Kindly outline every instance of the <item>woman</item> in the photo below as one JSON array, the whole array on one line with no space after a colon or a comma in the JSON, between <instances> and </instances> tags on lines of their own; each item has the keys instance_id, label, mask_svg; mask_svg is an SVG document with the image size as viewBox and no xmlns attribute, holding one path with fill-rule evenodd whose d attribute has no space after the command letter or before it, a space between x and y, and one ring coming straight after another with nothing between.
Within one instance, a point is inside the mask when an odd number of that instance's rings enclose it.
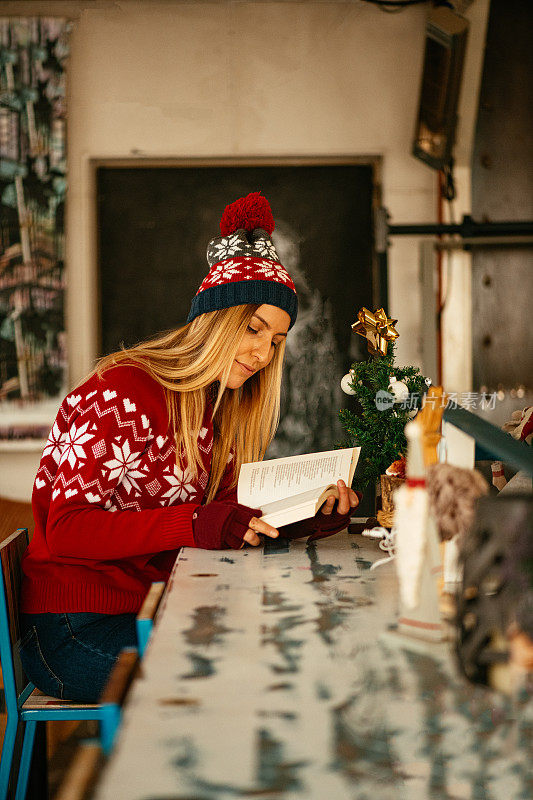
<instances>
[{"instance_id":1,"label":"woman","mask_svg":"<svg viewBox=\"0 0 533 800\"><path fill-rule=\"evenodd\" d=\"M47 694L80 702L96 702L121 648L136 646L135 617L152 582L167 579L179 546L219 549L259 545L260 534L276 538L278 531L261 520L261 512L236 502L236 484L241 463L261 459L276 430L285 338L297 315L295 286L279 260L269 237L275 225L267 201L256 193L227 206L221 221L222 235L208 243L209 271L193 300L187 325L156 339L103 358L88 379L65 398L54 423L37 472L32 499L36 530L23 562L21 658L28 678ZM342 483L336 511L331 497L315 518L283 528L283 536L317 538L343 529L359 499Z\"/></svg>"}]
</instances>

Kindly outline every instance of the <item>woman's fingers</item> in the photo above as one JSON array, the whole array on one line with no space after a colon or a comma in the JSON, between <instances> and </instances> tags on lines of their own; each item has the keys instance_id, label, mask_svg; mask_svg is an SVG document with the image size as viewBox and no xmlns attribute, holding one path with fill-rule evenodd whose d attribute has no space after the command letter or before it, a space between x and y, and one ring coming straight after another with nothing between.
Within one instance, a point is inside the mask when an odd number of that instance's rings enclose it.
<instances>
[{"instance_id":1,"label":"woman's fingers","mask_svg":"<svg viewBox=\"0 0 533 800\"><path fill-rule=\"evenodd\" d=\"M358 506L360 501L358 496L354 490L350 488L349 492L350 496L350 504L352 509L354 509Z\"/></svg>"},{"instance_id":2,"label":"woman's fingers","mask_svg":"<svg viewBox=\"0 0 533 800\"><path fill-rule=\"evenodd\" d=\"M260 541L259 536L255 532L250 529L248 529L243 538L245 542L254 546L259 545Z\"/></svg>"},{"instance_id":3,"label":"woman's fingers","mask_svg":"<svg viewBox=\"0 0 533 800\"><path fill-rule=\"evenodd\" d=\"M331 515L335 504L336 500L335 496L331 495L333 496L328 497L324 503L321 509L321 513L327 515Z\"/></svg>"},{"instance_id":4,"label":"woman's fingers","mask_svg":"<svg viewBox=\"0 0 533 800\"><path fill-rule=\"evenodd\" d=\"M339 490L339 498L338 502L337 511L340 514L347 514L350 510L350 491L343 480L337 481L337 486Z\"/></svg>"},{"instance_id":5,"label":"woman's fingers","mask_svg":"<svg viewBox=\"0 0 533 800\"><path fill-rule=\"evenodd\" d=\"M249 527L243 538L248 543L254 546L260 545L261 540L258 535L259 533L270 537L271 538L277 538L279 535L279 531L275 528L257 517L252 517L249 523Z\"/></svg>"},{"instance_id":6,"label":"woman's fingers","mask_svg":"<svg viewBox=\"0 0 533 800\"><path fill-rule=\"evenodd\" d=\"M322 514L329 515L332 513L335 503L338 502L337 508L337 513L342 514L346 514L348 513L359 504L359 500L354 490L347 487L344 481L340 480L337 483L339 494L338 501L332 496L327 499L321 510Z\"/></svg>"},{"instance_id":7,"label":"woman's fingers","mask_svg":"<svg viewBox=\"0 0 533 800\"><path fill-rule=\"evenodd\" d=\"M258 533L266 535L272 538L277 538L279 535L279 531L275 528L262 520L262 519L257 517L253 517L249 523L249 529Z\"/></svg>"}]
</instances>

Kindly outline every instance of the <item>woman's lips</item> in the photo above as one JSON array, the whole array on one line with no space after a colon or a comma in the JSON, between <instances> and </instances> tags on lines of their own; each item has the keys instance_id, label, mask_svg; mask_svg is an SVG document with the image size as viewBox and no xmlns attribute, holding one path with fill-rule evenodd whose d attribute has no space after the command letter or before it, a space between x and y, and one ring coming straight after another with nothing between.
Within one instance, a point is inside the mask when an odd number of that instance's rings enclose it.
<instances>
[{"instance_id":1,"label":"woman's lips","mask_svg":"<svg viewBox=\"0 0 533 800\"><path fill-rule=\"evenodd\" d=\"M255 370L238 361L235 362L242 368L242 370L248 375L252 375L255 371Z\"/></svg>"}]
</instances>

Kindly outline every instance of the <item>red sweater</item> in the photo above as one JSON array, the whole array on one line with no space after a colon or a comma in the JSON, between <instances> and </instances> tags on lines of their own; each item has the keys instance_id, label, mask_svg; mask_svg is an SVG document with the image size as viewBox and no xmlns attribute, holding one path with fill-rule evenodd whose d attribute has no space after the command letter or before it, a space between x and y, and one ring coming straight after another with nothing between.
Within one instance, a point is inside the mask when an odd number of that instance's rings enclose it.
<instances>
[{"instance_id":1,"label":"red sweater","mask_svg":"<svg viewBox=\"0 0 533 800\"><path fill-rule=\"evenodd\" d=\"M210 472L213 441L211 409L208 404L198 440L204 468L195 481L177 467L174 439L169 433L168 413L163 390L146 372L134 366L120 366L108 370L101 379L95 375L66 397L60 408L42 456L33 489L32 502L35 525L34 535L24 558L21 609L25 613L64 612L137 613L152 581L166 581L180 546L194 546L192 515L203 499ZM216 499L236 499L236 491L228 489L233 471L229 463Z\"/></svg>"}]
</instances>

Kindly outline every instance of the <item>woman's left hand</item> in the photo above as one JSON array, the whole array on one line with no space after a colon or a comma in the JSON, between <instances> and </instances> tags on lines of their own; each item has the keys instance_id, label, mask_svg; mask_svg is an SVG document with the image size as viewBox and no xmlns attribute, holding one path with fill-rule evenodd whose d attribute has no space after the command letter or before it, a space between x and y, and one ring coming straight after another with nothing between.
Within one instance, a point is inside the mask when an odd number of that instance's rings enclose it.
<instances>
[{"instance_id":1,"label":"woman's left hand","mask_svg":"<svg viewBox=\"0 0 533 800\"><path fill-rule=\"evenodd\" d=\"M349 513L359 505L359 498L354 490L346 486L344 480L338 480L337 485L339 492L339 497L338 501L333 495L326 500L321 509L320 514L327 516L332 515L335 504L337 501L337 514L344 515Z\"/></svg>"},{"instance_id":2,"label":"woman's left hand","mask_svg":"<svg viewBox=\"0 0 533 800\"><path fill-rule=\"evenodd\" d=\"M339 491L339 499L332 496L327 498L321 509L314 517L290 524L282 527L280 531L281 536L290 539L308 537L307 542L332 535L346 528L350 522L351 515L360 502L362 494L347 487L344 481L340 480L337 484Z\"/></svg>"},{"instance_id":3,"label":"woman's left hand","mask_svg":"<svg viewBox=\"0 0 533 800\"><path fill-rule=\"evenodd\" d=\"M327 537L339 532L347 527L350 522L351 515L360 502L362 494L353 490L347 486L343 480L338 480L337 485L339 492L339 496L338 501L334 496L328 497L321 509L315 517L314 520L316 527L312 535L308 537L308 542Z\"/></svg>"}]
</instances>

